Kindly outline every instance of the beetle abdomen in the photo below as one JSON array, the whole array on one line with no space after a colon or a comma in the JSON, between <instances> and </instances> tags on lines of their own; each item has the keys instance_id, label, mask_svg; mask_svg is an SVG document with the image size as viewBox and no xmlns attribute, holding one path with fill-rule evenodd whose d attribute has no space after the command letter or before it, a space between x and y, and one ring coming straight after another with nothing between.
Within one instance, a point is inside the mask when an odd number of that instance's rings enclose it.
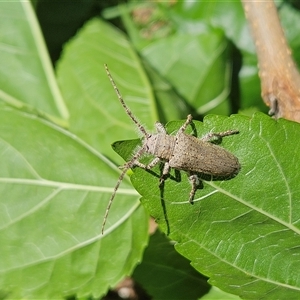
<instances>
[{"instance_id":1,"label":"beetle abdomen","mask_svg":"<svg viewBox=\"0 0 300 300\"><path fill-rule=\"evenodd\" d=\"M203 141L193 136L182 133L182 134L177 135L173 154L176 153L169 161L170 167L180 170L203 173L208 175L224 177L231 176L239 172L240 166L238 159L234 155L222 148L209 142Z\"/></svg>"}]
</instances>

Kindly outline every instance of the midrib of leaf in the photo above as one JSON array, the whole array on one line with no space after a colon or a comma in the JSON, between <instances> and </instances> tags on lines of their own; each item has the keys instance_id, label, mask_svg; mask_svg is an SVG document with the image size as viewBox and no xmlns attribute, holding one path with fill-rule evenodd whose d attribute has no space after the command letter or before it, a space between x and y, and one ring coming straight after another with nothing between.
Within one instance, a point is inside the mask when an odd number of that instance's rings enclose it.
<instances>
[{"instance_id":1,"label":"midrib of leaf","mask_svg":"<svg viewBox=\"0 0 300 300\"><path fill-rule=\"evenodd\" d=\"M224 257L217 255L218 251L211 251L211 249L200 243L196 240L192 238L191 237L188 233L185 233L181 232L180 235L186 237L184 238L190 242L188 243L194 243L194 244L199 246L199 248L203 249L212 256L216 258L220 261L226 264L243 273L245 273L245 269L244 269L240 267L236 264L231 263L229 260L224 259ZM257 278L257 280L253 280L252 282L258 281L259 280L267 282L275 285L276 286L280 286L288 288L293 290L300 291L300 287L294 286L277 281L269 279L270 278L260 276L252 272L246 271L247 273L253 277ZM272 234L276 232L283 232L288 230L289 229L286 229L278 231L273 231ZM246 212L246 214L248 213L250 212ZM238 218L239 216L235 217ZM246 244L249 243L248 241Z\"/></svg>"},{"instance_id":2,"label":"midrib of leaf","mask_svg":"<svg viewBox=\"0 0 300 300\"><path fill-rule=\"evenodd\" d=\"M104 238L106 236L119 226L130 217L135 210L140 206L140 201L138 200L135 205L132 206L131 210L130 210L120 218L118 222L117 222L112 226L111 226L109 230L106 230L104 234L100 233L96 235L91 238L81 242L73 236L74 238L78 243L74 246L62 251L58 254L41 258L37 261L21 265L17 267L2 271L3 273L9 271L20 269L36 265L40 265L43 262L59 259L59 258L64 256L92 243ZM44 255L41 251L39 252L43 255ZM35 245L38 250L39 248Z\"/></svg>"},{"instance_id":3,"label":"midrib of leaf","mask_svg":"<svg viewBox=\"0 0 300 300\"><path fill-rule=\"evenodd\" d=\"M205 71L202 75L203 80L199 81L197 86L195 86L195 91L198 91L194 93L193 98L195 98L195 93L196 95L203 85L203 82L204 78L207 78L208 74L211 70L211 67L224 51L228 45L224 40L219 44L219 45L211 54L210 59L207 65L204 69ZM226 89L223 89L222 93L217 96L216 98L212 99L208 102L201 106L197 107L197 112L202 114L206 112L223 101L221 101L225 95L228 95L229 91L228 87L226 86L226 82L224 82ZM229 71L229 65L227 65L225 80L228 81L230 72ZM203 57L204 62L205 61L205 57Z\"/></svg>"},{"instance_id":4,"label":"midrib of leaf","mask_svg":"<svg viewBox=\"0 0 300 300\"><path fill-rule=\"evenodd\" d=\"M260 135L260 137L265 143L265 144L269 150L272 157L281 175L283 181L285 185L288 192L287 195L288 195L289 207L290 212L289 213L289 223L291 223L292 217L292 200L291 195L292 193L288 183L287 179L283 170L280 164L276 159L276 157L268 141L262 137L261 133ZM296 231L299 235L300 231L300 230L297 230L299 231Z\"/></svg>"},{"instance_id":5,"label":"midrib of leaf","mask_svg":"<svg viewBox=\"0 0 300 300\"><path fill-rule=\"evenodd\" d=\"M30 185L41 186L59 187L63 190L84 190L98 192L110 193L113 192L114 188L112 187L108 187L94 186L78 184L64 182L54 181L42 179L39 180L22 178L10 178L0 177L0 183L13 183ZM138 194L135 189L127 189L119 188L118 190L118 194L131 195L138 195Z\"/></svg>"},{"instance_id":6,"label":"midrib of leaf","mask_svg":"<svg viewBox=\"0 0 300 300\"><path fill-rule=\"evenodd\" d=\"M32 166L20 151L14 147L12 147L12 145L2 138L0 136L0 139L1 143L6 144L8 150L9 149L13 149L11 150L15 152L14 153L18 154L19 157L24 161L27 166L27 170L33 175L33 177L40 179L42 179L41 177ZM9 177L8 179L10 179Z\"/></svg>"},{"instance_id":7,"label":"midrib of leaf","mask_svg":"<svg viewBox=\"0 0 300 300\"><path fill-rule=\"evenodd\" d=\"M0 178L0 183L7 183L22 184L38 186L45 186L58 188L49 195L23 214L20 215L16 218L5 224L5 226L0 227L0 231L5 229L23 219L37 211L51 200L53 197L66 190L78 190L90 192L94 192L107 193L112 194L115 188L104 187L100 187L84 185L67 183L63 182L56 182L48 180L40 180L26 179L20 178L22 179L10 178ZM138 194L135 189L124 189L120 188L117 193L124 195L130 195L137 196ZM119 226L126 219L122 218L120 221L105 232L105 236L109 231L111 231ZM136 209L134 208L129 214L125 215L127 217ZM9 215L8 213L9 219L11 219ZM139 201L136 202L139 204Z\"/></svg>"},{"instance_id":8,"label":"midrib of leaf","mask_svg":"<svg viewBox=\"0 0 300 300\"><path fill-rule=\"evenodd\" d=\"M0 90L0 97L9 104L18 108L22 108L24 105L24 103L17 99L18 98L13 97L10 95L6 93L2 90Z\"/></svg>"},{"instance_id":9,"label":"midrib of leaf","mask_svg":"<svg viewBox=\"0 0 300 300\"><path fill-rule=\"evenodd\" d=\"M41 123L53 129L58 132L59 132L75 141L84 147L94 155L98 157L101 161L108 165L111 168L119 172L120 174L120 171L118 167L109 159L105 156L103 155L94 148L74 134L69 131L68 131L61 127L56 125L55 124L44 119L38 117L34 115L23 112L20 112L20 114L25 116L30 119L34 120L38 120ZM22 153L20 153L15 147L14 150L18 152L23 158L26 162L27 161L24 157ZM9 111L10 111L9 107L8 109L3 109ZM2 139L1 140L8 144L7 142Z\"/></svg>"},{"instance_id":10,"label":"midrib of leaf","mask_svg":"<svg viewBox=\"0 0 300 300\"><path fill-rule=\"evenodd\" d=\"M294 226L290 223L284 222L284 221L257 207L237 196L221 188L212 182L210 181L211 182L206 181L207 184L213 187L220 192L225 195L239 202L255 211L256 211L264 215L282 225L290 229L299 235L300 234L300 230L296 227Z\"/></svg>"},{"instance_id":11,"label":"midrib of leaf","mask_svg":"<svg viewBox=\"0 0 300 300\"><path fill-rule=\"evenodd\" d=\"M191 238L187 236L190 240L191 241L198 245L202 248L206 250L209 254L217 258L221 261L227 264L240 271L244 274L245 270L241 268L234 264L230 263L221 256L217 256L215 252L210 251L209 248L205 247L203 244L199 244L196 240L192 239ZM290 288L288 289L299 290L300 292L300 288L286 284L282 283L278 281L271 280L265 277L262 277L255 274L251 273L251 276L257 278L257 280L253 280L253 282L260 280L271 283L277 286L280 285L280 286ZM249 271L246 272L249 273Z\"/></svg>"},{"instance_id":12,"label":"midrib of leaf","mask_svg":"<svg viewBox=\"0 0 300 300\"><path fill-rule=\"evenodd\" d=\"M41 119L33 115L25 113L21 113L32 119L38 120L40 122L70 138L78 143L84 147L97 157L104 163L114 170L119 174L121 173L120 169L110 160L95 149L87 143L82 140L75 135L52 123L47 121L48 120ZM46 185L45 182L46 182L51 186L58 186L58 181L53 181L42 178L38 173L32 166L21 152L5 140L0 137L0 140L8 146L12 148L23 160L27 164L29 172L35 175L33 176L41 180L28 179L22 178L18 179L14 178L0 178L0 182L6 182L6 183L10 182L23 183L25 182L33 185L37 185L37 181L41 185ZM68 187L72 186L72 188L76 187L80 190L79 186L86 188L92 189L92 186L83 185L61 182L65 188L67 185ZM114 190L110 187L100 187L104 190L100 190L105 192L109 191L111 192ZM128 176L124 176L123 182L125 181L130 182ZM133 195L137 195L137 192L133 189L131 189ZM94 191L100 191L96 186ZM122 189L119 189L119 192L126 191ZM43 184L40 183L43 182Z\"/></svg>"},{"instance_id":13,"label":"midrib of leaf","mask_svg":"<svg viewBox=\"0 0 300 300\"><path fill-rule=\"evenodd\" d=\"M224 88L222 92L216 97L212 99L208 102L203 105L202 105L197 108L197 112L200 114L204 114L210 110L211 110L221 104L224 100L229 94L230 90L229 89L229 85L225 83L229 82L229 77L231 72L230 68L228 64L226 64L225 76L224 81Z\"/></svg>"},{"instance_id":14,"label":"midrib of leaf","mask_svg":"<svg viewBox=\"0 0 300 300\"><path fill-rule=\"evenodd\" d=\"M27 17L28 24L34 37L34 41L36 44L36 48L40 57L40 61L43 68L45 72L45 76L50 89L53 94L53 100L55 101L57 108L61 115L63 119L68 119L69 115L67 108L65 105L60 92L53 72L53 68L50 61L49 57L41 31L38 22L37 24L36 16L33 12L32 6L30 2L25 1L20 1L21 6L22 5L24 12Z\"/></svg>"},{"instance_id":15,"label":"midrib of leaf","mask_svg":"<svg viewBox=\"0 0 300 300\"><path fill-rule=\"evenodd\" d=\"M20 215L14 219L13 220L11 219L9 214L7 213L8 216L11 221L6 223L5 226L0 227L0 231L5 229L23 219L30 215L42 207L47 203L62 190L60 189L56 189L58 190L53 191L50 195L43 200L38 203L38 204L34 206L30 209L25 212L25 213ZM1 205L4 206L4 204Z\"/></svg>"}]
</instances>

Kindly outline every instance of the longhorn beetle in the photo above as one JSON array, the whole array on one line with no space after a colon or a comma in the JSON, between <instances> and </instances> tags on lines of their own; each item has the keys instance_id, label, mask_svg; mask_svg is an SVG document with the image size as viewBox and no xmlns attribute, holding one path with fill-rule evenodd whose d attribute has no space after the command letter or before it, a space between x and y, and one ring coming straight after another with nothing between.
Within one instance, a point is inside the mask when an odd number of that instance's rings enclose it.
<instances>
[{"instance_id":1,"label":"longhorn beetle","mask_svg":"<svg viewBox=\"0 0 300 300\"><path fill-rule=\"evenodd\" d=\"M164 163L160 184L161 186L172 168L185 171L189 174L189 180L192 186L189 196L189 201L192 205L197 188L199 184L198 173L209 175L216 177L232 177L238 173L240 166L238 159L232 154L226 150L209 142L215 138L220 138L238 133L238 130L230 130L220 133L209 133L200 139L184 133L187 127L192 121L192 116L189 114L184 124L180 127L175 135L168 135L163 124L156 122L156 127L157 133L153 134L146 131L125 103L105 63L105 70L121 104L127 114L136 125L143 135L143 140L142 145L129 161L122 167L123 170L115 186L107 206L102 225L102 234L103 234L109 211L117 191L127 171L134 166L137 166L147 170L152 168L160 162ZM155 157L150 163L146 165L140 162L139 159L145 153L151 154Z\"/></svg>"}]
</instances>

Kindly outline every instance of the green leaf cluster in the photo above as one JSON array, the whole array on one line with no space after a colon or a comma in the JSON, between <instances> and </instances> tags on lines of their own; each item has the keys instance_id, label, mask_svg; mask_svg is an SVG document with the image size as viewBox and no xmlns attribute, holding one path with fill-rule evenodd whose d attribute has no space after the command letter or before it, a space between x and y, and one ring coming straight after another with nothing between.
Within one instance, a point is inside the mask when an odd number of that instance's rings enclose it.
<instances>
[{"instance_id":1,"label":"green leaf cluster","mask_svg":"<svg viewBox=\"0 0 300 300\"><path fill-rule=\"evenodd\" d=\"M298 173L300 167L299 124L284 120L275 121L265 114L267 110L261 100L254 48L239 1L226 2L188 1L158 3L143 1L114 6L100 4L97 16L91 0L83 4L65 1L64 9L71 8L67 15L59 4L42 1L26 2L22 1L1 2L0 105L0 298L27 299L101 298L125 277L131 275L153 299L235 299L237 295L246 299L298 299L300 294L299 259L300 232L299 225L300 215ZM101 234L101 227L108 202L121 171L118 167L131 158L138 146L137 131L119 102L104 69L104 63L108 66L126 103L146 128L153 132L157 119L166 125L169 134L175 134L190 112L196 119L185 131L200 138L210 132L219 132L234 129L240 134L224 137L220 145L237 157L241 165L240 174L229 180L210 180L203 178L192 205L187 201L191 186L186 173L173 170L163 186L158 186L162 166L158 165L150 171L134 168L125 176L109 213L104 235ZM290 3L281 2L278 10L288 39L293 49L299 46L299 38L294 29L300 26L298 9ZM155 219L161 231L149 236L149 214ZM51 61L56 43L49 33L64 47L56 62ZM69 32L73 26L72 39Z\"/></svg>"}]
</instances>

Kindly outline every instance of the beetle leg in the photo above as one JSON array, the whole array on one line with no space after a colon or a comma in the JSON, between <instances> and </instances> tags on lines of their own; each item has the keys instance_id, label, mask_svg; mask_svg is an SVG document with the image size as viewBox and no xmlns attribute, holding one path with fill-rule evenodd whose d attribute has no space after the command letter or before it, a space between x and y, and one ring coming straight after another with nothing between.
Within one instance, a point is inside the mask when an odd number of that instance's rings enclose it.
<instances>
[{"instance_id":1,"label":"beetle leg","mask_svg":"<svg viewBox=\"0 0 300 300\"><path fill-rule=\"evenodd\" d=\"M160 162L160 158L157 157L155 158L147 165L146 166L147 169L151 169Z\"/></svg>"},{"instance_id":2,"label":"beetle leg","mask_svg":"<svg viewBox=\"0 0 300 300\"><path fill-rule=\"evenodd\" d=\"M178 134L183 133L186 129L188 125L192 122L192 116L189 114L187 117L186 121L185 122L179 129L177 133Z\"/></svg>"},{"instance_id":3,"label":"beetle leg","mask_svg":"<svg viewBox=\"0 0 300 300\"><path fill-rule=\"evenodd\" d=\"M134 166L137 166L143 169L147 169L147 165L144 164L139 162L140 161L135 161L134 164Z\"/></svg>"},{"instance_id":4,"label":"beetle leg","mask_svg":"<svg viewBox=\"0 0 300 300\"><path fill-rule=\"evenodd\" d=\"M190 177L189 175L189 180L192 186L192 187L189 197L189 201L192 205L193 203L194 197L196 192L199 185L199 179L197 175L198 174L191 174L189 173Z\"/></svg>"},{"instance_id":5,"label":"beetle leg","mask_svg":"<svg viewBox=\"0 0 300 300\"><path fill-rule=\"evenodd\" d=\"M144 169L149 169L147 170L151 169L160 162L160 159L157 157L153 159L150 163L146 165L138 161L136 161L135 160L134 165Z\"/></svg>"},{"instance_id":6,"label":"beetle leg","mask_svg":"<svg viewBox=\"0 0 300 300\"><path fill-rule=\"evenodd\" d=\"M164 167L162 173L162 175L160 179L160 183L159 186L162 186L164 182L166 176L169 175L170 169L170 167L169 162L165 162Z\"/></svg>"},{"instance_id":7,"label":"beetle leg","mask_svg":"<svg viewBox=\"0 0 300 300\"><path fill-rule=\"evenodd\" d=\"M207 134L201 138L202 141L209 142L213 140L220 139L226 136L227 136L239 133L239 131L235 130L229 130L224 132L218 133L212 133L212 132Z\"/></svg>"}]
</instances>

